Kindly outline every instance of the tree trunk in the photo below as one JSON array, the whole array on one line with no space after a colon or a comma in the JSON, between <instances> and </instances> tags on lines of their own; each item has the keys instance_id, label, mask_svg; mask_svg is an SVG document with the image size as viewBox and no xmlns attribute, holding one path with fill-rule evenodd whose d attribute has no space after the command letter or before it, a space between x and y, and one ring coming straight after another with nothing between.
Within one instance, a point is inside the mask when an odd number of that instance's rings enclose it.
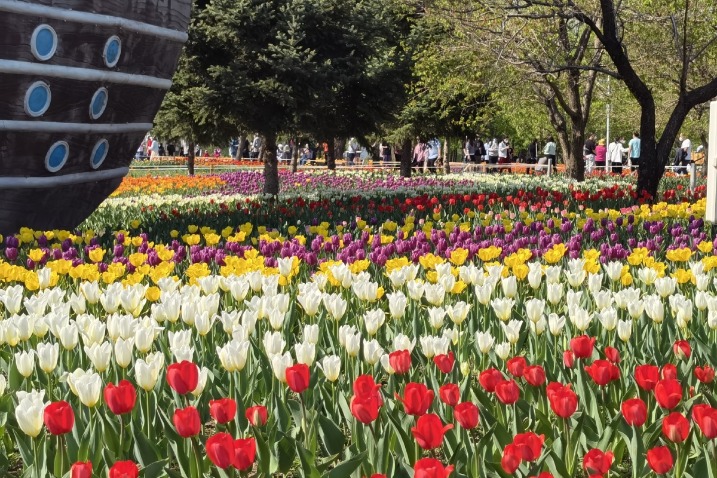
<instances>
[{"instance_id":1,"label":"tree trunk","mask_svg":"<svg viewBox=\"0 0 717 478\"><path fill-rule=\"evenodd\" d=\"M342 158L345 150L346 140L342 138L335 138L333 142L333 156L334 160L333 164L333 168L329 169L335 169L336 167L335 160L338 158Z\"/></svg>"},{"instance_id":2,"label":"tree trunk","mask_svg":"<svg viewBox=\"0 0 717 478\"><path fill-rule=\"evenodd\" d=\"M402 147L402 151L400 161L400 176L406 178L410 178L412 171L411 167L412 157L412 150L413 152L412 143L409 137L403 141Z\"/></svg>"},{"instance_id":3,"label":"tree trunk","mask_svg":"<svg viewBox=\"0 0 717 478\"><path fill-rule=\"evenodd\" d=\"M239 160L243 159L242 156L242 151L244 142L246 138L244 134L240 134L238 138L238 147L235 155L234 160Z\"/></svg>"},{"instance_id":4,"label":"tree trunk","mask_svg":"<svg viewBox=\"0 0 717 478\"><path fill-rule=\"evenodd\" d=\"M334 152L333 140L326 140L326 142L329 146L325 154L325 160L328 170L335 170L336 166Z\"/></svg>"},{"instance_id":5,"label":"tree trunk","mask_svg":"<svg viewBox=\"0 0 717 478\"><path fill-rule=\"evenodd\" d=\"M443 169L445 174L450 174L450 156L449 139L446 137L444 141L443 162Z\"/></svg>"},{"instance_id":6,"label":"tree trunk","mask_svg":"<svg viewBox=\"0 0 717 478\"><path fill-rule=\"evenodd\" d=\"M188 171L189 176L194 176L195 172L195 143L191 140L188 145L188 159L187 163Z\"/></svg>"},{"instance_id":7,"label":"tree trunk","mask_svg":"<svg viewBox=\"0 0 717 478\"><path fill-rule=\"evenodd\" d=\"M585 126L574 122L572 126L570 137L570 144L568 149L564 150L566 169L566 173L569 177L578 181L583 181L584 179L585 167L583 153L583 148L585 140L584 132Z\"/></svg>"},{"instance_id":8,"label":"tree trunk","mask_svg":"<svg viewBox=\"0 0 717 478\"><path fill-rule=\"evenodd\" d=\"M654 102L651 98L641 100L641 121L640 125L641 145L641 149L640 166L638 171L637 190L638 194L648 193L653 200L656 200L660 181L664 172L664 167L668 160L669 152L663 152L664 157L660 158L656 137L656 119ZM670 143L671 148L674 137Z\"/></svg>"},{"instance_id":9,"label":"tree trunk","mask_svg":"<svg viewBox=\"0 0 717 478\"><path fill-rule=\"evenodd\" d=\"M263 140L263 150L261 152L264 168L264 184L263 193L277 196L279 192L278 163L276 155L276 134L274 133L264 135Z\"/></svg>"}]
</instances>

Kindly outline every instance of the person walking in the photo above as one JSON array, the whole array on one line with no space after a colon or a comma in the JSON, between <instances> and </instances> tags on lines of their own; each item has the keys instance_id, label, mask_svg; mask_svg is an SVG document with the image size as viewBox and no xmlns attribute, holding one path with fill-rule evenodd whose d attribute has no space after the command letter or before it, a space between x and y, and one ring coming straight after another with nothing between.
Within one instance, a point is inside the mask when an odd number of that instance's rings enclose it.
<instances>
[{"instance_id":1,"label":"person walking","mask_svg":"<svg viewBox=\"0 0 717 478\"><path fill-rule=\"evenodd\" d=\"M625 153L629 150L624 147L624 138L618 137L608 146L608 160L610 164L610 169L613 174L622 174L623 166L623 162L622 158L624 153Z\"/></svg>"},{"instance_id":2,"label":"person walking","mask_svg":"<svg viewBox=\"0 0 717 478\"><path fill-rule=\"evenodd\" d=\"M498 146L498 164L505 165L509 164L511 160L511 150L509 142L509 138L505 137L501 141ZM509 171L509 168L500 168L499 172Z\"/></svg>"},{"instance_id":3,"label":"person walking","mask_svg":"<svg viewBox=\"0 0 717 478\"><path fill-rule=\"evenodd\" d=\"M638 132L633 132L633 138L629 141L628 148L628 156L630 164L631 171L637 171L640 165L641 143L640 136Z\"/></svg>"},{"instance_id":4,"label":"person walking","mask_svg":"<svg viewBox=\"0 0 717 478\"><path fill-rule=\"evenodd\" d=\"M249 155L251 161L259 159L260 152L262 145L262 141L258 133L255 133L252 143ZM280 157L280 154L276 157Z\"/></svg>"},{"instance_id":5,"label":"person walking","mask_svg":"<svg viewBox=\"0 0 717 478\"><path fill-rule=\"evenodd\" d=\"M498 143L497 138L493 138L486 148L488 157L488 163L490 168L490 172L494 174L495 170L492 166L498 164Z\"/></svg>"},{"instance_id":6,"label":"person walking","mask_svg":"<svg viewBox=\"0 0 717 478\"><path fill-rule=\"evenodd\" d=\"M593 170L595 166L595 154L596 144L595 140L596 138L594 134L590 134L584 145L585 174L590 174Z\"/></svg>"},{"instance_id":7,"label":"person walking","mask_svg":"<svg viewBox=\"0 0 717 478\"><path fill-rule=\"evenodd\" d=\"M421 138L417 138L417 143L414 148L412 162L411 164L414 172L418 169L423 169L424 162L426 157L426 151L427 147L425 142Z\"/></svg>"},{"instance_id":8,"label":"person walking","mask_svg":"<svg viewBox=\"0 0 717 478\"><path fill-rule=\"evenodd\" d=\"M424 173L426 169L431 172L436 173L436 163L438 159L441 155L441 142L436 138L434 138L427 143L428 148L427 153L427 160L424 167Z\"/></svg>"},{"instance_id":9,"label":"person walking","mask_svg":"<svg viewBox=\"0 0 717 478\"><path fill-rule=\"evenodd\" d=\"M595 168L597 172L605 171L606 163L607 149L605 144L606 140L602 137L598 142L598 143L595 149Z\"/></svg>"}]
</instances>

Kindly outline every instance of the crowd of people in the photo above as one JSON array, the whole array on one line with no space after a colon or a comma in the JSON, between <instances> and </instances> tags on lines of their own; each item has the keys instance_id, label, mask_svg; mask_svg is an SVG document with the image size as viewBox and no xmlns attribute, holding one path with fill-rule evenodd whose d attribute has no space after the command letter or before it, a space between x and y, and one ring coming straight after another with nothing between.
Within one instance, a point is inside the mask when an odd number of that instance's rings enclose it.
<instances>
[{"instance_id":1,"label":"crowd of people","mask_svg":"<svg viewBox=\"0 0 717 478\"><path fill-rule=\"evenodd\" d=\"M500 166L515 163L535 165L535 172L540 173L556 165L557 155L557 146L552 135L546 138L541 150L538 138L534 138L525 150L516 153L512 145L509 137L505 136L499 141L497 137L484 141L480 137L472 138L466 138L463 149L464 163L481 164L492 172L501 172L509 168Z\"/></svg>"}]
</instances>

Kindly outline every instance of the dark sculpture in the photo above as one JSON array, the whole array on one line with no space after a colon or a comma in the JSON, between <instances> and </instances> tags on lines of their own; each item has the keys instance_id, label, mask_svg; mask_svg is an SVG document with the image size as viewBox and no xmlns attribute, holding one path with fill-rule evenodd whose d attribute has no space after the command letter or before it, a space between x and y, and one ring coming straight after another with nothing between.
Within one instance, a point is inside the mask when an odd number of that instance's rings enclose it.
<instances>
[{"instance_id":1,"label":"dark sculpture","mask_svg":"<svg viewBox=\"0 0 717 478\"><path fill-rule=\"evenodd\" d=\"M152 122L170 85L186 35L192 0L0 0L0 234L16 233L22 225L41 230L74 228L95 209L119 184L128 171L129 164Z\"/></svg>"}]
</instances>

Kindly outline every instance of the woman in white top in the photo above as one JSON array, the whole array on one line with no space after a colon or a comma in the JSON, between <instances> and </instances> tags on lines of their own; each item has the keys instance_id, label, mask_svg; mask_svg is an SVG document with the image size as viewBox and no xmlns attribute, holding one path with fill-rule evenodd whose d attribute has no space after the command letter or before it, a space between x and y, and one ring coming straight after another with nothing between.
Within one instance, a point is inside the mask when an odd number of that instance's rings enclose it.
<instances>
[{"instance_id":1,"label":"woman in white top","mask_svg":"<svg viewBox=\"0 0 717 478\"><path fill-rule=\"evenodd\" d=\"M624 138L620 137L615 139L615 141L610 144L608 148L607 157L611 165L611 169L612 173L617 174L622 174L622 155L628 152L628 148L624 148Z\"/></svg>"}]
</instances>

